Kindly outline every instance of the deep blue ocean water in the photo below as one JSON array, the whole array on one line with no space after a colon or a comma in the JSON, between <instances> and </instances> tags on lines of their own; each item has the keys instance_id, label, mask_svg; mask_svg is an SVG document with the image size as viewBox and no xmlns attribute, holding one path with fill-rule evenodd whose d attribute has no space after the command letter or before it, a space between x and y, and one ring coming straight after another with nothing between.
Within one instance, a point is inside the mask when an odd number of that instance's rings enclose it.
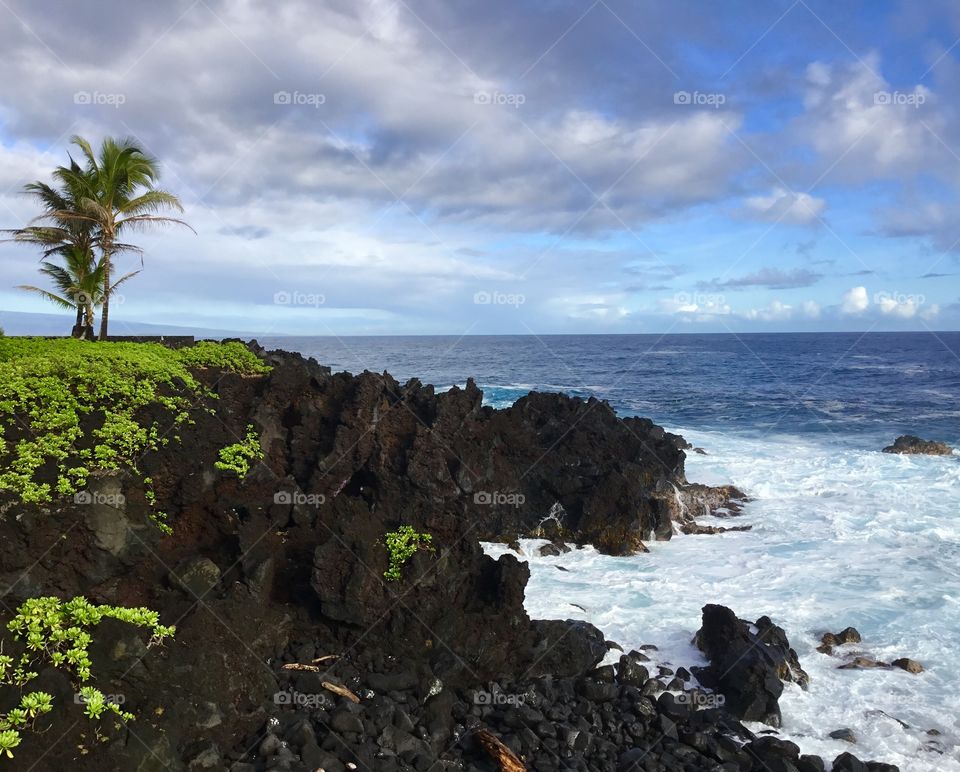
<instances>
[{"instance_id":1,"label":"deep blue ocean water","mask_svg":"<svg viewBox=\"0 0 960 772\"><path fill-rule=\"evenodd\" d=\"M857 735L856 756L896 764L905 772L960 772L960 690L955 671L960 658L960 457L898 457L878 451L900 434L912 433L960 446L960 333L812 334L333 338L273 338L260 341L270 347L298 350L339 371L387 370L400 380L415 377L444 389L474 376L489 405L505 407L533 388L606 398L621 414L643 414L706 449L707 455L689 454L685 468L690 481L736 484L752 498L737 521L753 530L712 536L684 536L649 544L651 553L622 558L601 555L589 547L557 557L538 557L535 544L523 542L531 573L524 604L534 618L575 618L590 621L627 650L648 642L659 646L658 660L671 666L703 664L702 656L691 644L704 603L724 603L748 620L768 615L784 627L812 681L808 692L788 683L780 702L785 719L781 735L829 761L851 747L828 736L831 730L850 727ZM821 633L852 625L862 633L861 653L887 662L906 655L921 662L926 671L916 676L900 670L838 670L841 659L816 652ZM508 548L492 544L485 547L495 557Z\"/></svg>"},{"instance_id":2,"label":"deep blue ocean water","mask_svg":"<svg viewBox=\"0 0 960 772\"><path fill-rule=\"evenodd\" d=\"M744 334L529 336L288 337L262 339L264 345L295 350L318 359L335 370L389 372L402 381L412 376L444 388L474 376L490 403L502 407L533 389L604 397L623 415L645 415L666 426L742 432L864 434L874 441L907 432L960 442L960 332L926 333Z\"/></svg>"}]
</instances>

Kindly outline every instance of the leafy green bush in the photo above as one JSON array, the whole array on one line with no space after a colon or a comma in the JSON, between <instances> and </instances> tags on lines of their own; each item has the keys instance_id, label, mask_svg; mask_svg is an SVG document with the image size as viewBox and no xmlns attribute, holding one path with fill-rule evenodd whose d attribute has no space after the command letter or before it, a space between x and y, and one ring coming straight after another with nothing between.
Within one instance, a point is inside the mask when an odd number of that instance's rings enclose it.
<instances>
[{"instance_id":1,"label":"leafy green bush","mask_svg":"<svg viewBox=\"0 0 960 772\"><path fill-rule=\"evenodd\" d=\"M175 634L175 628L160 625L158 613L146 608L131 608L92 604L83 597L76 597L66 603L55 597L41 597L28 600L20 606L16 615L6 626L16 640L25 646L25 651L18 657L0 654L0 685L21 690L21 699L18 707L0 714L0 753L12 758L14 749L21 743L23 731L31 728L36 718L53 710L53 697L45 692L22 692L37 675L36 670L48 664L66 671L73 679L87 716L95 721L108 712L125 721L135 719L134 715L124 711L95 687L82 685L91 679L91 664L88 648L93 638L89 631L105 618L112 618L149 629L153 632L148 647L158 644Z\"/></svg>"},{"instance_id":2,"label":"leafy green bush","mask_svg":"<svg viewBox=\"0 0 960 772\"><path fill-rule=\"evenodd\" d=\"M388 532L385 536L386 545L389 555L389 568L384 574L388 581L399 581L401 577L401 568L418 550L422 548L434 551L432 544L432 535L425 533L417 533L412 526L405 525L393 532Z\"/></svg>"},{"instance_id":3,"label":"leafy green bush","mask_svg":"<svg viewBox=\"0 0 960 772\"><path fill-rule=\"evenodd\" d=\"M42 503L83 490L90 475L123 468L139 475L138 460L147 452L168 444L168 426L143 418L150 409L160 407L172 416L173 428L192 423L189 410L200 400L215 397L191 374L191 368L217 367L245 374L267 373L270 369L241 343L220 344L205 342L178 351L153 343L91 343L73 339L0 338L0 492L11 492L25 502Z\"/></svg>"},{"instance_id":4,"label":"leafy green bush","mask_svg":"<svg viewBox=\"0 0 960 772\"><path fill-rule=\"evenodd\" d=\"M263 458L264 454L261 447L258 434L252 425L247 425L245 439L239 443L232 444L221 449L219 453L220 460L215 463L215 467L223 471L232 471L243 480L249 472L252 462Z\"/></svg>"},{"instance_id":5,"label":"leafy green bush","mask_svg":"<svg viewBox=\"0 0 960 772\"><path fill-rule=\"evenodd\" d=\"M200 341L194 345L177 351L180 361L188 367L205 367L218 368L234 372L246 374L262 374L270 372L271 368L261 360L243 344L238 342L218 343L210 341Z\"/></svg>"}]
</instances>

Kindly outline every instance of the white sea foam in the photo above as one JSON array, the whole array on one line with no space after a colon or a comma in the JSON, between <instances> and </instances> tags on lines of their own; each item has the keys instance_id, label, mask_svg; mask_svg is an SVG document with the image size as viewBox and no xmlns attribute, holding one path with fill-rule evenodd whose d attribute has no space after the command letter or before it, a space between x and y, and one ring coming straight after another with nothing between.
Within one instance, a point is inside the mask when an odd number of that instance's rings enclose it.
<instances>
[{"instance_id":1,"label":"white sea foam","mask_svg":"<svg viewBox=\"0 0 960 772\"><path fill-rule=\"evenodd\" d=\"M956 676L960 660L960 458L894 456L855 447L834 437L748 437L679 430L687 438L710 454L688 458L688 478L704 483L733 482L754 497L736 523L753 523L753 531L710 536L677 536L669 542L653 543L649 554L625 558L606 557L587 547L556 558L535 556L536 540L523 544L532 568L526 603L532 617L588 619L627 649L651 642L660 648L659 657L677 666L704 663L691 641L705 603L723 603L750 620L766 614L784 627L812 681L808 692L788 684L781 701L785 721L781 734L829 761L842 752L895 764L911 772L960 772L960 683ZM816 652L821 632L850 625L862 632L863 644L852 648L884 661L906 656L920 661L927 670L916 676L900 670L837 670L840 660ZM827 738L830 730L850 727L859 739L855 746ZM503 554L503 545L486 545L491 555Z\"/></svg>"}]
</instances>

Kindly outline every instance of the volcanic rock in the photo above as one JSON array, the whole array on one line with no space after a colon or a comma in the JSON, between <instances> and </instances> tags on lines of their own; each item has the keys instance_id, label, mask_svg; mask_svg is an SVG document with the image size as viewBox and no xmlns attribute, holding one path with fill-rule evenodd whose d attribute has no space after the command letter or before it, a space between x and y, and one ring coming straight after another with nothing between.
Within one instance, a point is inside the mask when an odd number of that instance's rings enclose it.
<instances>
[{"instance_id":1,"label":"volcanic rock","mask_svg":"<svg viewBox=\"0 0 960 772\"><path fill-rule=\"evenodd\" d=\"M891 663L894 667L898 667L912 674L918 674L923 672L924 670L923 666L917 661L907 658L898 658Z\"/></svg>"},{"instance_id":2,"label":"volcanic rock","mask_svg":"<svg viewBox=\"0 0 960 772\"><path fill-rule=\"evenodd\" d=\"M901 454L948 455L953 454L953 448L943 442L925 440L913 435L904 435L897 438L893 444L884 448L882 452L886 453Z\"/></svg>"},{"instance_id":3,"label":"volcanic rock","mask_svg":"<svg viewBox=\"0 0 960 772\"><path fill-rule=\"evenodd\" d=\"M778 700L783 690L782 680L793 681L805 688L809 678L800 666L795 652L789 645L785 632L766 617L760 617L753 626L757 632L752 632L750 623L739 620L729 608L717 605L703 606L703 623L695 638L695 643L704 653L711 665L706 668L695 668L694 673L701 683L722 693L726 701L724 706L740 719L760 721L776 726L780 725L781 717Z\"/></svg>"}]
</instances>

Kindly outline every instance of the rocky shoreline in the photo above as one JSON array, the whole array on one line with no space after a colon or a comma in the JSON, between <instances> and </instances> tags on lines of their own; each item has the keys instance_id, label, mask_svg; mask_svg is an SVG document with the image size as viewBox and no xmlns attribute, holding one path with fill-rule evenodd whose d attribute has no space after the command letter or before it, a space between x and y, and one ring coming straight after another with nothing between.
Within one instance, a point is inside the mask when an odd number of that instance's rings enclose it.
<instances>
[{"instance_id":1,"label":"rocky shoreline","mask_svg":"<svg viewBox=\"0 0 960 772\"><path fill-rule=\"evenodd\" d=\"M685 441L642 418L618 418L606 402L534 392L503 411L486 407L474 382L441 393L414 380L402 385L388 375L335 373L297 355L254 347L273 370L253 377L209 368L198 375L218 398L197 406L178 443L147 454L140 463L153 488L124 473L92 478L84 497L52 506L0 501L0 586L3 622L28 597L83 595L98 603L148 606L178 630L174 640L148 652L140 629L111 619L99 624L91 651L98 686L139 717L128 725L104 723L95 732L73 697L76 687L52 667L37 679L58 705L39 731L28 735L6 768L97 770L435 770L819 770L831 767L774 737L752 734L741 720L779 721L780 681L805 678L782 630L765 617L750 627L724 608L706 605L698 642L711 664L695 676L714 691L694 688L688 671L649 673L643 651L624 653L615 666L601 664L612 648L597 629L583 622L530 620L522 604L529 568L510 554L493 561L478 543L536 536L561 544L591 544L610 556L635 554L651 539L718 530L697 525L699 515L736 516L745 497L734 488L690 484L684 475ZM242 480L217 470L218 451L243 436L249 425L258 433L264 456ZM430 536L432 547L413 551L399 581L389 581L386 535L405 525ZM150 523L151 495L168 511L173 534L165 537ZM833 762L833 770L894 770L844 754Z\"/></svg>"}]
</instances>

